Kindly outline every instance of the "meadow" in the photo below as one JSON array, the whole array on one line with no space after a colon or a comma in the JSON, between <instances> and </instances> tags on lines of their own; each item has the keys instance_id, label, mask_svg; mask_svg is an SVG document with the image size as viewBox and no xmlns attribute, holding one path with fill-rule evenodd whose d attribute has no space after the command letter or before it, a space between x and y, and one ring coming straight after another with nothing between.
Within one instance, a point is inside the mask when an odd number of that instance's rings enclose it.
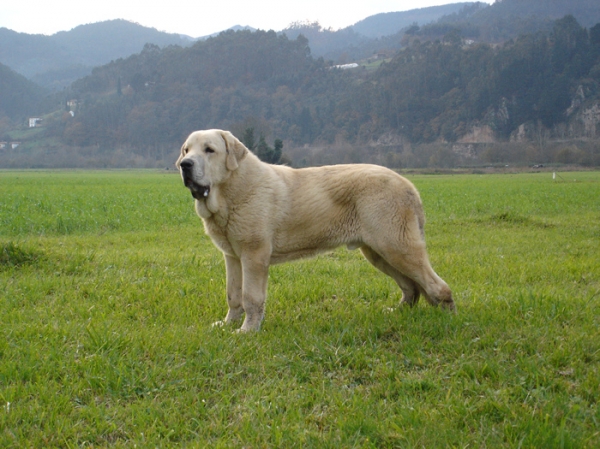
<instances>
[{"instance_id":1,"label":"meadow","mask_svg":"<svg viewBox=\"0 0 600 449\"><path fill-rule=\"evenodd\" d=\"M210 242L194 212L192 198L174 173L143 171L1 171L0 182L0 447L209 447L422 448L447 447L600 448L600 172L546 173L479 175L407 175L421 192L427 217L427 244L433 267L452 287L458 311L456 315L428 306L423 300L414 309L397 307L401 294L394 282L371 267L358 252L341 249L314 259L271 267L266 317L260 332L242 335L210 324L225 317L225 271L222 257Z\"/></svg>"}]
</instances>

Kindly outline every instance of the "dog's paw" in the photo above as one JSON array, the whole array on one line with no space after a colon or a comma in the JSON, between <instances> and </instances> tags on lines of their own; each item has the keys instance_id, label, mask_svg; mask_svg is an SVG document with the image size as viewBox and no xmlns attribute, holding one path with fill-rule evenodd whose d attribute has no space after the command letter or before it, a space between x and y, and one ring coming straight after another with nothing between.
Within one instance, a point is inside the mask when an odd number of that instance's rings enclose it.
<instances>
[{"instance_id":1,"label":"dog's paw","mask_svg":"<svg viewBox=\"0 0 600 449\"><path fill-rule=\"evenodd\" d=\"M251 333L258 332L260 329L260 323L252 325L247 324L249 323L245 323L235 332L240 333Z\"/></svg>"},{"instance_id":2,"label":"dog's paw","mask_svg":"<svg viewBox=\"0 0 600 449\"><path fill-rule=\"evenodd\" d=\"M444 301L440 303L441 307L443 309L453 313L457 313L456 306L454 302L455 301L449 300L451 301Z\"/></svg>"}]
</instances>

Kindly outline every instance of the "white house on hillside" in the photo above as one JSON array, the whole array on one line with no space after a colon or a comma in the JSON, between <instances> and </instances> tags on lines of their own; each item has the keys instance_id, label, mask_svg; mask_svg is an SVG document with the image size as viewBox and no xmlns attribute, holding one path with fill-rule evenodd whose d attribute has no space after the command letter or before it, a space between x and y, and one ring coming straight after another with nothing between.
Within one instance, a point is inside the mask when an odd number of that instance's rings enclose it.
<instances>
[{"instance_id":1,"label":"white house on hillside","mask_svg":"<svg viewBox=\"0 0 600 449\"><path fill-rule=\"evenodd\" d=\"M33 118L29 118L29 127L32 128L36 127L37 126L41 123L42 119L38 117L31 117Z\"/></svg>"},{"instance_id":2,"label":"white house on hillside","mask_svg":"<svg viewBox=\"0 0 600 449\"><path fill-rule=\"evenodd\" d=\"M9 148L11 149L15 149L20 146L21 142L9 142L11 143L4 141L0 142L0 150L5 150Z\"/></svg>"}]
</instances>

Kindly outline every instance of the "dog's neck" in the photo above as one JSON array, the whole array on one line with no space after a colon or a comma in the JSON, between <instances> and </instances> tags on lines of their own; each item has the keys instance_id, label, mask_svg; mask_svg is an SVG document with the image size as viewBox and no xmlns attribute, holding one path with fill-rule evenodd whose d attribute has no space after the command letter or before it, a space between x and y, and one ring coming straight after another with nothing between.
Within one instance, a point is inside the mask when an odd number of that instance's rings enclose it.
<instances>
[{"instance_id":1,"label":"dog's neck","mask_svg":"<svg viewBox=\"0 0 600 449\"><path fill-rule=\"evenodd\" d=\"M199 216L205 220L212 220L216 225L221 227L226 225L229 219L229 215L230 211L235 209L237 205L244 204L261 186L260 177L255 170L264 170L265 166L257 163L259 158L249 151L236 169L230 172L228 177L224 182L211 186L209 195L206 198L196 199L196 211Z\"/></svg>"},{"instance_id":2,"label":"dog's neck","mask_svg":"<svg viewBox=\"0 0 600 449\"><path fill-rule=\"evenodd\" d=\"M199 216L204 219L210 219L214 214L223 214L223 209L227 209L225 202L222 198L220 186L217 185L212 187L210 192L208 196L204 198L196 199L195 204L196 210Z\"/></svg>"}]
</instances>

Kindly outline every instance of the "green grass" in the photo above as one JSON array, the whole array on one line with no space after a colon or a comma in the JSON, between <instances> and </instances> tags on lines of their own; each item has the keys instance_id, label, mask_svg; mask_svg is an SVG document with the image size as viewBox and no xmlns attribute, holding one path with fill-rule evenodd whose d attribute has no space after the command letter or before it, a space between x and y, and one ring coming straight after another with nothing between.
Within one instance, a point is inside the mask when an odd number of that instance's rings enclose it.
<instances>
[{"instance_id":1,"label":"green grass","mask_svg":"<svg viewBox=\"0 0 600 449\"><path fill-rule=\"evenodd\" d=\"M421 304L413 309L396 308L401 294L393 282L373 269L356 251L341 250L310 260L272 267L266 318L260 333L242 336L210 325L226 315L223 259L205 236L188 194L177 176L150 172L0 172L0 447L316 447L320 448L439 447L600 447L600 172L560 173L565 182L552 182L551 174L410 176L421 192L427 215L426 237L433 267L452 287L458 309L456 316Z\"/></svg>"},{"instance_id":2,"label":"green grass","mask_svg":"<svg viewBox=\"0 0 600 449\"><path fill-rule=\"evenodd\" d=\"M10 139L15 140L29 139L33 138L38 137L43 133L44 129L41 127L34 128L23 128L16 130L10 131L9 136L10 134Z\"/></svg>"}]
</instances>

